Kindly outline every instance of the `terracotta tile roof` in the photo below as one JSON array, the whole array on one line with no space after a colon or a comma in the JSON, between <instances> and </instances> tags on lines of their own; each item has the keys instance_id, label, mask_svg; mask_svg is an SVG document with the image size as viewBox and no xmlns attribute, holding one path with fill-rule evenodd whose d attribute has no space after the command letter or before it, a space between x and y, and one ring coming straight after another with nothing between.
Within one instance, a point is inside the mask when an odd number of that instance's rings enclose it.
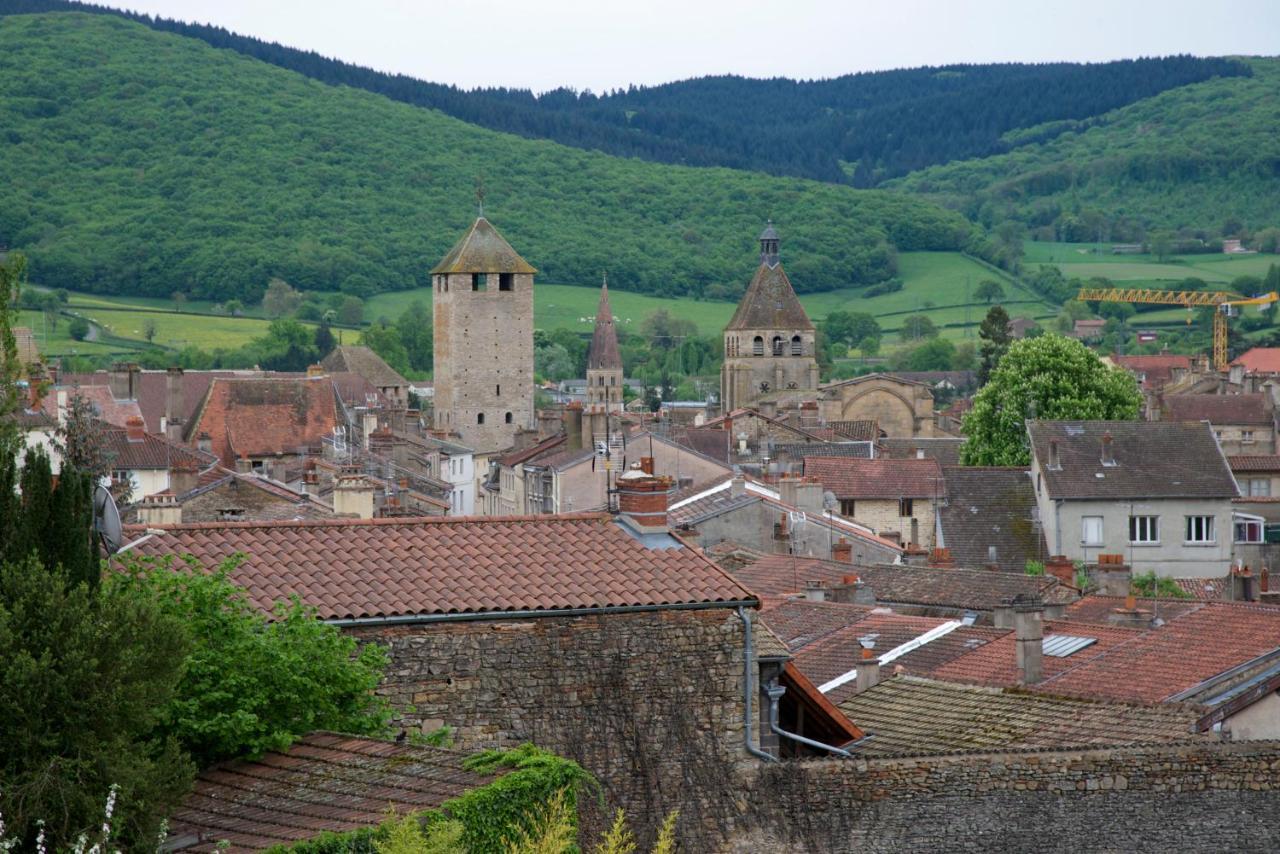
<instances>
[{"instance_id":1,"label":"terracotta tile roof","mask_svg":"<svg viewBox=\"0 0 1280 854\"><path fill-rule=\"evenodd\" d=\"M516 450L497 458L496 462L501 466L512 467L531 461L549 452L558 453L567 442L567 433L558 433L536 443L524 449Z\"/></svg>"},{"instance_id":2,"label":"terracotta tile roof","mask_svg":"<svg viewBox=\"0 0 1280 854\"><path fill-rule=\"evenodd\" d=\"M367 346L342 345L337 347L322 359L321 366L330 372L346 372L361 376L377 387L407 387L408 381L396 371L375 352Z\"/></svg>"},{"instance_id":3,"label":"terracotta tile roof","mask_svg":"<svg viewBox=\"0 0 1280 854\"><path fill-rule=\"evenodd\" d=\"M728 602L755 598L714 563L670 537L664 547L648 548L605 514L579 514L562 516L347 520L251 523L209 523L168 527L145 537L142 529L128 529L137 538L130 551L144 555L194 555L209 567L238 552L250 556L232 575L258 607L269 611L273 603L295 594L317 609L322 620L438 614Z\"/></svg>"},{"instance_id":4,"label":"terracotta tile roof","mask_svg":"<svg viewBox=\"0 0 1280 854\"><path fill-rule=\"evenodd\" d=\"M1191 366L1190 356L1171 354L1158 354L1154 355L1118 355L1113 357L1113 361L1118 365L1141 377L1143 388L1157 388L1169 382L1175 369L1190 370Z\"/></svg>"},{"instance_id":5,"label":"terracotta tile roof","mask_svg":"<svg viewBox=\"0 0 1280 854\"><path fill-rule=\"evenodd\" d=\"M1247 605L1215 602L1205 603L1199 608L1165 624L1091 656L1088 660L1046 679L1036 689L1058 694L1105 699L1145 702L1163 701L1229 669L1280 647L1280 609Z\"/></svg>"},{"instance_id":6,"label":"terracotta tile roof","mask_svg":"<svg viewBox=\"0 0 1280 854\"><path fill-rule=\"evenodd\" d=\"M874 635L874 653L879 657L950 622L941 618L906 616L884 609L876 609L857 622L835 631L795 652L793 662L811 681L820 686L856 668L863 657L860 639ZM855 687L851 681L826 691L827 698L838 704L851 695ZM902 662L899 658L883 665L886 669Z\"/></svg>"},{"instance_id":7,"label":"terracotta tile roof","mask_svg":"<svg viewBox=\"0 0 1280 854\"><path fill-rule=\"evenodd\" d=\"M880 431L876 420L853 420L851 421L835 421L829 422L830 428L837 434L846 439L857 441L874 441L880 438Z\"/></svg>"},{"instance_id":8,"label":"terracotta tile roof","mask_svg":"<svg viewBox=\"0 0 1280 854\"><path fill-rule=\"evenodd\" d=\"M112 396L110 388L105 385L88 385L68 388L68 404L73 396L78 395L90 404L93 411L102 422L123 428L131 417L144 417L138 402L131 400L117 400ZM57 411L57 393L49 393L43 400L45 410L56 417ZM159 429L159 421L155 430Z\"/></svg>"},{"instance_id":9,"label":"terracotta tile roof","mask_svg":"<svg viewBox=\"0 0 1280 854\"><path fill-rule=\"evenodd\" d=\"M1193 735L1197 712L1187 706L1152 706L1102 703L937 681L911 676L897 676L838 704L840 709L874 737L858 749L861 755L914 755L960 751L1003 750L1017 748L1051 749L1084 746L1157 743L1211 737Z\"/></svg>"},{"instance_id":10,"label":"terracotta tile roof","mask_svg":"<svg viewBox=\"0 0 1280 854\"><path fill-rule=\"evenodd\" d=\"M1280 472L1280 455L1233 455L1227 458L1232 472Z\"/></svg>"},{"instance_id":11,"label":"terracotta tile roof","mask_svg":"<svg viewBox=\"0 0 1280 854\"><path fill-rule=\"evenodd\" d=\"M322 503L319 498L302 494L254 474L242 474L217 467L202 474L196 489L178 497L184 523L221 522L224 509L235 508L243 511L243 521L283 521L332 518L334 514L331 507Z\"/></svg>"},{"instance_id":12,"label":"terracotta tile roof","mask_svg":"<svg viewBox=\"0 0 1280 854\"><path fill-rule=\"evenodd\" d=\"M773 265L761 263L725 330L797 331L814 330L813 325L796 295L793 287L780 262ZM744 342L742 350L746 353L750 352L751 342ZM770 345L766 342L766 352Z\"/></svg>"},{"instance_id":13,"label":"terracotta tile roof","mask_svg":"<svg viewBox=\"0 0 1280 854\"><path fill-rule=\"evenodd\" d=\"M614 318L608 298L607 281L602 285L591 343L589 347L587 365L588 369L623 370L623 365L619 351Z\"/></svg>"},{"instance_id":14,"label":"terracotta tile roof","mask_svg":"<svg viewBox=\"0 0 1280 854\"><path fill-rule=\"evenodd\" d=\"M1126 601L1124 597L1113 597L1091 594L1067 606L1064 616L1068 619L1082 622L1109 625L1109 619L1114 609L1122 607ZM1146 610L1166 621L1173 620L1199 608L1199 603L1191 599L1161 599L1139 598L1135 600L1139 609Z\"/></svg>"},{"instance_id":15,"label":"terracotta tile roof","mask_svg":"<svg viewBox=\"0 0 1280 854\"><path fill-rule=\"evenodd\" d=\"M998 686L1014 686L1018 684L1015 653L1015 637L1011 631L1000 637L937 668L931 675L938 679ZM1091 624L1086 627L1081 623L1065 621L1044 621L1043 635L1059 634L1095 638L1096 642L1066 657L1042 656L1043 677L1046 681L1057 675L1143 634L1143 630Z\"/></svg>"},{"instance_id":16,"label":"terracotta tile roof","mask_svg":"<svg viewBox=\"0 0 1280 854\"><path fill-rule=\"evenodd\" d=\"M772 630L792 652L815 642L832 633L862 620L875 609L871 606L844 603L811 601L803 599L773 600L760 610L760 620Z\"/></svg>"},{"instance_id":17,"label":"terracotta tile roof","mask_svg":"<svg viewBox=\"0 0 1280 854\"><path fill-rule=\"evenodd\" d=\"M878 455L894 459L915 459L920 451L924 458L937 460L939 464L945 467L958 465L960 450L964 440L960 438L921 437L917 438L882 438L877 443L879 450Z\"/></svg>"},{"instance_id":18,"label":"terracotta tile roof","mask_svg":"<svg viewBox=\"0 0 1280 854\"><path fill-rule=\"evenodd\" d=\"M940 498L945 494L942 469L935 459L886 460L805 456L803 473L820 481L826 489L834 492L839 499L865 499Z\"/></svg>"},{"instance_id":19,"label":"terracotta tile roof","mask_svg":"<svg viewBox=\"0 0 1280 854\"><path fill-rule=\"evenodd\" d=\"M1274 414L1268 407L1269 395L1261 393L1228 395L1202 394L1169 395L1163 399L1164 419L1171 421L1207 421L1215 425L1247 425L1270 426L1273 422Z\"/></svg>"},{"instance_id":20,"label":"terracotta tile roof","mask_svg":"<svg viewBox=\"0 0 1280 854\"><path fill-rule=\"evenodd\" d=\"M1245 352L1232 361L1231 365L1242 365L1248 373L1280 373L1280 348L1254 347Z\"/></svg>"},{"instance_id":21,"label":"terracotta tile roof","mask_svg":"<svg viewBox=\"0 0 1280 854\"><path fill-rule=\"evenodd\" d=\"M1041 531L1035 523L1036 501L1033 482L1026 468L948 467L943 468L948 500L939 510L944 541L956 565L967 567L986 566L990 547L995 546L998 567L1006 571L1022 572L1028 560L1042 560L1047 553Z\"/></svg>"},{"instance_id":22,"label":"terracotta tile roof","mask_svg":"<svg viewBox=\"0 0 1280 854\"><path fill-rule=\"evenodd\" d=\"M1193 599L1201 601L1220 601L1226 598L1231 578L1226 576L1218 578L1176 578L1171 580Z\"/></svg>"},{"instance_id":23,"label":"terracotta tile roof","mask_svg":"<svg viewBox=\"0 0 1280 854\"><path fill-rule=\"evenodd\" d=\"M1050 499L1201 498L1232 498L1239 492L1209 425L1203 423L1103 421L1035 421L1028 423L1029 436ZM1103 436L1111 434L1114 466L1104 466L1101 460ZM1061 468L1049 468L1050 442L1056 440Z\"/></svg>"},{"instance_id":24,"label":"terracotta tile roof","mask_svg":"<svg viewBox=\"0 0 1280 854\"><path fill-rule=\"evenodd\" d=\"M136 404L140 411L149 432L158 433L161 429L161 423L166 411L168 382L167 371L146 370L138 372L137 381ZM184 424L188 424L202 401L213 379L252 375L256 372L216 371L184 371L182 378L182 416ZM61 380L62 385L97 386L109 387L110 373L101 370L91 373L65 374Z\"/></svg>"},{"instance_id":25,"label":"terracotta tile roof","mask_svg":"<svg viewBox=\"0 0 1280 854\"><path fill-rule=\"evenodd\" d=\"M104 451L110 456L110 466L114 469L137 470L167 470L176 464L189 464L201 472L218 464L217 458L210 454L170 442L161 437L145 432L140 440L130 440L127 430L110 424L99 422L98 427L102 438Z\"/></svg>"},{"instance_id":26,"label":"terracotta tile roof","mask_svg":"<svg viewBox=\"0 0 1280 854\"><path fill-rule=\"evenodd\" d=\"M1019 573L963 569L940 569L902 565L857 566L845 563L783 555L760 555L753 561L743 565L749 555L739 550L732 555L741 568L733 572L735 578L759 595L775 597L802 593L808 581L818 581L826 585L839 584L845 576L856 575L871 588L878 602L962 610L990 611L1005 599L1019 595L1039 595L1049 602L1065 601L1070 594L1051 576L1034 577Z\"/></svg>"},{"instance_id":27,"label":"terracotta tile roof","mask_svg":"<svg viewBox=\"0 0 1280 854\"><path fill-rule=\"evenodd\" d=\"M1011 630L977 625L971 626L962 626L900 657L888 669L897 673L900 665L903 672L920 675L932 674L947 663L985 644L1003 637Z\"/></svg>"},{"instance_id":28,"label":"terracotta tile roof","mask_svg":"<svg viewBox=\"0 0 1280 854\"><path fill-rule=\"evenodd\" d=\"M326 831L339 832L381 824L389 808L400 814L425 811L494 779L464 769L464 753L317 731L303 738L284 751L270 751L257 760L243 760L219 764L201 773L170 822L169 840L194 839L183 851L214 852L225 839L231 851L255 851L306 840Z\"/></svg>"},{"instance_id":29,"label":"terracotta tile roof","mask_svg":"<svg viewBox=\"0 0 1280 854\"><path fill-rule=\"evenodd\" d=\"M186 428L186 441L193 443L202 432L207 432L212 440L212 449L227 467L234 467L238 456L256 457L298 453L300 448L318 448L339 424L339 406L332 382L325 376L309 378L214 378L198 412Z\"/></svg>"},{"instance_id":30,"label":"terracotta tile roof","mask_svg":"<svg viewBox=\"0 0 1280 854\"><path fill-rule=\"evenodd\" d=\"M522 258L488 221L481 215L441 261L430 272L434 274L465 273L509 273L532 274L537 270Z\"/></svg>"}]
</instances>

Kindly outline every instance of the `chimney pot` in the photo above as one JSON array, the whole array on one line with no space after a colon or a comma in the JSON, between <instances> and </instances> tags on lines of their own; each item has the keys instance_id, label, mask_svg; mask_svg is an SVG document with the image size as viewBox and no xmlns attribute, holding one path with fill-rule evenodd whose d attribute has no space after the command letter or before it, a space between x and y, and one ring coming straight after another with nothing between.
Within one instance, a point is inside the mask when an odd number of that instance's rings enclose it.
<instances>
[{"instance_id":1,"label":"chimney pot","mask_svg":"<svg viewBox=\"0 0 1280 854\"><path fill-rule=\"evenodd\" d=\"M1039 683L1043 678L1043 620L1044 606L1039 596L1019 596L1014 599L1012 603L1016 650L1016 660L1019 682L1027 685Z\"/></svg>"},{"instance_id":2,"label":"chimney pot","mask_svg":"<svg viewBox=\"0 0 1280 854\"><path fill-rule=\"evenodd\" d=\"M145 438L145 424L142 418L138 416L130 416L126 421L126 428L127 438L129 442L142 442Z\"/></svg>"},{"instance_id":3,"label":"chimney pot","mask_svg":"<svg viewBox=\"0 0 1280 854\"><path fill-rule=\"evenodd\" d=\"M837 542L832 545L831 550L831 560L844 563L852 563L852 544L847 541L845 537L840 537Z\"/></svg>"},{"instance_id":4,"label":"chimney pot","mask_svg":"<svg viewBox=\"0 0 1280 854\"><path fill-rule=\"evenodd\" d=\"M668 503L672 480L666 477L657 477L645 472L638 465L617 479L616 488L618 496L619 521L638 533L665 533L668 529Z\"/></svg>"}]
</instances>

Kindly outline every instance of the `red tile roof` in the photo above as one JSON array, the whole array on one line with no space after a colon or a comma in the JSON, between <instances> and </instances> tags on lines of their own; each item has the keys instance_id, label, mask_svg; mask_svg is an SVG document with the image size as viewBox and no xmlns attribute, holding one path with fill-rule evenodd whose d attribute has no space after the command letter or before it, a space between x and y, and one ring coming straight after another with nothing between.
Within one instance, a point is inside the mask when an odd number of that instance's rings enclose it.
<instances>
[{"instance_id":1,"label":"red tile roof","mask_svg":"<svg viewBox=\"0 0 1280 854\"><path fill-rule=\"evenodd\" d=\"M1126 601L1124 597L1110 597L1095 594L1087 596L1067 606L1065 613L1066 619L1087 623L1110 625L1109 619L1114 609L1123 607ZM1190 599L1162 599L1140 598L1136 600L1138 609L1152 612L1152 616L1167 621L1180 617L1200 607L1199 603Z\"/></svg>"},{"instance_id":2,"label":"red tile roof","mask_svg":"<svg viewBox=\"0 0 1280 854\"><path fill-rule=\"evenodd\" d=\"M137 378L136 404L145 420L148 431L158 433L166 410L168 381L167 371L149 371L139 371ZM182 376L182 417L187 424L204 397L213 379L220 377L234 377L238 374L233 371L185 371ZM110 374L104 370L91 373L67 374L61 379L62 384L71 385L109 387ZM114 419L108 418L113 423L117 423Z\"/></svg>"},{"instance_id":3,"label":"red tile roof","mask_svg":"<svg viewBox=\"0 0 1280 854\"><path fill-rule=\"evenodd\" d=\"M89 403L99 419L104 422L119 427L124 427L129 418L143 416L138 402L131 400L117 400L112 396L109 386L105 385L85 385L66 388L68 405L72 397L78 395ZM43 398L43 405L46 412L57 418L57 393L50 393ZM155 430L159 430L158 421Z\"/></svg>"},{"instance_id":4,"label":"red tile roof","mask_svg":"<svg viewBox=\"0 0 1280 854\"><path fill-rule=\"evenodd\" d=\"M1170 395L1164 398L1164 409L1167 421L1207 421L1215 425L1241 424L1267 426L1273 424L1273 413L1269 407L1270 396L1262 393L1228 395L1200 394Z\"/></svg>"},{"instance_id":5,"label":"red tile roof","mask_svg":"<svg viewBox=\"0 0 1280 854\"><path fill-rule=\"evenodd\" d=\"M1047 679L1036 688L1054 694L1126 701L1162 702L1220 673L1280 647L1280 609L1228 603L1205 603L1199 608L1164 625L1096 653L1075 666L1050 676L1045 657ZM1070 662L1074 656L1061 660Z\"/></svg>"},{"instance_id":6,"label":"red tile roof","mask_svg":"<svg viewBox=\"0 0 1280 854\"><path fill-rule=\"evenodd\" d=\"M193 420L186 427L186 439L193 443L202 432L207 432L212 440L212 449L227 467L234 467L238 456L257 457L297 453L300 448L317 448L339 423L339 406L332 382L325 376L310 378L215 378Z\"/></svg>"},{"instance_id":7,"label":"red tile roof","mask_svg":"<svg viewBox=\"0 0 1280 854\"><path fill-rule=\"evenodd\" d=\"M191 837L196 841L181 851L214 852L225 839L231 851L255 851L309 839L325 831L340 832L382 824L389 808L399 814L426 811L494 779L464 769L464 753L323 732L308 734L285 751L270 751L257 760L223 763L202 772L170 822L169 840Z\"/></svg>"},{"instance_id":8,"label":"red tile roof","mask_svg":"<svg viewBox=\"0 0 1280 854\"><path fill-rule=\"evenodd\" d=\"M776 600L765 606L760 613L760 620L784 642L791 651L805 647L838 630L862 620L875 609L871 606L848 603L822 602L799 599L795 600Z\"/></svg>"},{"instance_id":9,"label":"red tile roof","mask_svg":"<svg viewBox=\"0 0 1280 854\"><path fill-rule=\"evenodd\" d=\"M804 460L804 476L815 478L841 499L941 498L945 493L942 470L936 459L862 459L843 457L819 457L807 456Z\"/></svg>"},{"instance_id":10,"label":"red tile roof","mask_svg":"<svg viewBox=\"0 0 1280 854\"><path fill-rule=\"evenodd\" d=\"M1232 472L1275 472L1280 471L1280 455L1234 455L1227 457Z\"/></svg>"},{"instance_id":11,"label":"red tile roof","mask_svg":"<svg viewBox=\"0 0 1280 854\"><path fill-rule=\"evenodd\" d=\"M294 594L317 609L320 619L335 619L625 606L653 606L754 600L754 596L706 557L671 538L664 548L648 548L604 513L560 516L293 521L287 522L205 523L167 527L144 537L142 528L127 529L139 538L128 550L141 555L194 555L209 567L239 552L249 556L232 574L253 603L264 610Z\"/></svg>"},{"instance_id":12,"label":"red tile roof","mask_svg":"<svg viewBox=\"0 0 1280 854\"><path fill-rule=\"evenodd\" d=\"M1230 364L1243 366L1248 373L1280 373L1280 348L1254 347L1239 356Z\"/></svg>"},{"instance_id":13,"label":"red tile roof","mask_svg":"<svg viewBox=\"0 0 1280 854\"><path fill-rule=\"evenodd\" d=\"M201 472L217 465L217 458L207 453L175 444L155 435L144 433L141 439L131 440L126 429L100 421L98 428L102 438L104 451L108 454L111 468L117 470L167 470L176 464L189 464Z\"/></svg>"},{"instance_id":14,"label":"red tile roof","mask_svg":"<svg viewBox=\"0 0 1280 854\"><path fill-rule=\"evenodd\" d=\"M998 686L1018 685L1014 633L1008 633L937 668L931 675L936 679ZM1142 630L1062 621L1044 621L1043 635L1060 634L1096 638L1097 642L1063 658L1045 655L1042 659L1043 673L1046 680L1141 635Z\"/></svg>"},{"instance_id":15,"label":"red tile roof","mask_svg":"<svg viewBox=\"0 0 1280 854\"><path fill-rule=\"evenodd\" d=\"M1113 361L1118 365L1127 369L1136 375L1141 375L1143 388L1156 388L1169 382L1175 369L1191 370L1190 356L1173 354L1156 354L1154 355L1118 355L1113 357Z\"/></svg>"}]
</instances>

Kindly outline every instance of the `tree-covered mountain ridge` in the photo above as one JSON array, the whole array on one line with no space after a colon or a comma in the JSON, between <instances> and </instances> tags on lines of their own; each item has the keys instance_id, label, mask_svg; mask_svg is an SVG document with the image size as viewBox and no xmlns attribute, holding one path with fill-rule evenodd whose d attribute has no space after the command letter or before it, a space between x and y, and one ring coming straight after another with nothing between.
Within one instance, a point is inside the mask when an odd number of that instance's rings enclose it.
<instances>
[{"instance_id":1,"label":"tree-covered mountain ridge","mask_svg":"<svg viewBox=\"0 0 1280 854\"><path fill-rule=\"evenodd\" d=\"M1280 58L1246 58L1251 75L1215 79L1180 87L1064 128L1051 139L1020 146L1009 153L927 168L890 184L891 188L940 202L988 225L1013 218L1027 224L1040 239L1139 241L1148 229L1204 231L1213 236L1243 236L1280 222Z\"/></svg>"},{"instance_id":2,"label":"tree-covered mountain ridge","mask_svg":"<svg viewBox=\"0 0 1280 854\"><path fill-rule=\"evenodd\" d=\"M962 216L901 195L727 169L653 164L500 133L356 89L324 85L293 72L112 16L58 13L0 17L0 180L7 192L0 210L0 242L30 254L32 279L56 287L120 294L254 300L274 275L304 289L346 290L359 295L425 285L428 271L474 218L477 175L487 188L486 213L547 281L594 285L604 270L622 288L664 295L732 296L741 291L756 263L756 237L769 216L779 225L791 278L804 291L888 280L894 273L896 250L983 248Z\"/></svg>"}]
</instances>

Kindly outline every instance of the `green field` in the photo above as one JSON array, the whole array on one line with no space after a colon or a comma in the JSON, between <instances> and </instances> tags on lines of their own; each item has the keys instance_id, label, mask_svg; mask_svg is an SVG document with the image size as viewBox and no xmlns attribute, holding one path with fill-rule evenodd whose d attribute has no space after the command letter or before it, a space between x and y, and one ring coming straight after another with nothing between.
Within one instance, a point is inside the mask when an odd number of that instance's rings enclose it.
<instances>
[{"instance_id":1,"label":"green field","mask_svg":"<svg viewBox=\"0 0 1280 854\"><path fill-rule=\"evenodd\" d=\"M1280 263L1280 257L1268 254L1229 255L1219 254L1180 255L1163 262L1148 254L1110 255L1110 244L1102 244L1102 252L1096 254L1094 245L1036 242L1027 242L1025 246L1024 265L1055 264L1069 277L1089 278L1099 276L1130 286L1168 287L1168 283L1190 277L1200 278L1206 282L1225 285L1240 275L1264 276L1271 264Z\"/></svg>"},{"instance_id":2,"label":"green field","mask_svg":"<svg viewBox=\"0 0 1280 854\"><path fill-rule=\"evenodd\" d=\"M149 320L155 323L156 330L153 343L161 346L180 349L191 345L209 351L220 348L237 348L265 334L270 321L252 318L238 318L212 315L180 314L169 311L131 311L75 307L75 311L102 327L111 335L145 343L145 323Z\"/></svg>"},{"instance_id":3,"label":"green field","mask_svg":"<svg viewBox=\"0 0 1280 854\"><path fill-rule=\"evenodd\" d=\"M41 353L47 356L60 356L79 355L94 356L126 352L130 351L130 346L109 341L101 342L77 341L68 334L69 320L66 316L59 317L56 328L49 328L41 311L19 311L17 325L29 327L33 330L37 345Z\"/></svg>"}]
</instances>

